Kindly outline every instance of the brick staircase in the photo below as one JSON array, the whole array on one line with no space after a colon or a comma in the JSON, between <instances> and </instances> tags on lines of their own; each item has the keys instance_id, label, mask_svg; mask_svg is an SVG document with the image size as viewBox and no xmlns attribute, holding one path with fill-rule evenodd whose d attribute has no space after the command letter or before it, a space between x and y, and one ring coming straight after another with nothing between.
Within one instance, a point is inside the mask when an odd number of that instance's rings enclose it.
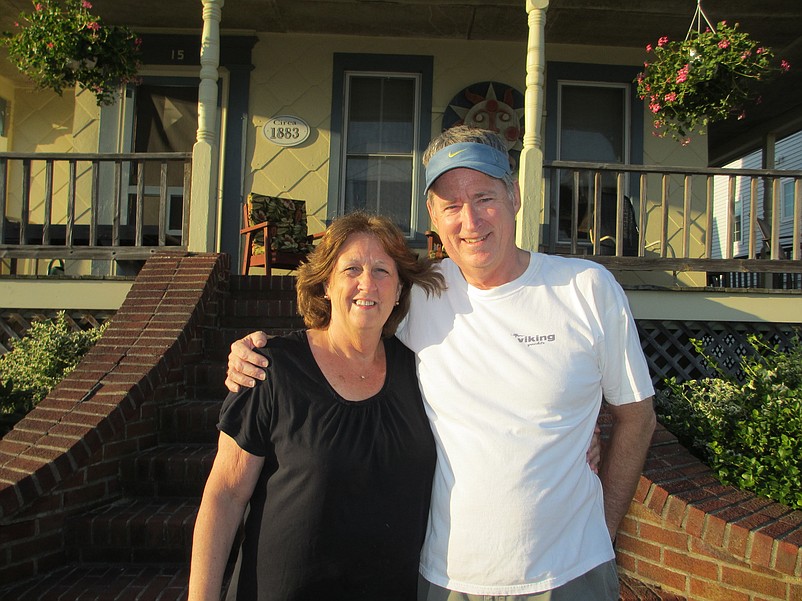
<instances>
[{"instance_id":1,"label":"brick staircase","mask_svg":"<svg viewBox=\"0 0 802 601\"><path fill-rule=\"evenodd\" d=\"M129 455L121 461L120 477L123 496L70 520L68 524L66 564L40 577L0 590L0 599L13 601L85 600L150 600L169 601L185 599L193 528L204 484L215 457L217 435L216 424L221 403L224 396L225 362L231 342L256 328L279 334L304 325L296 313L292 278L273 277L268 289L268 278L230 276L228 293L221 296L219 315L209 315L201 328L201 336L192 341L183 370L183 383L171 388L180 392L175 399L157 399L158 425L158 444L144 451Z\"/></svg>"}]
</instances>

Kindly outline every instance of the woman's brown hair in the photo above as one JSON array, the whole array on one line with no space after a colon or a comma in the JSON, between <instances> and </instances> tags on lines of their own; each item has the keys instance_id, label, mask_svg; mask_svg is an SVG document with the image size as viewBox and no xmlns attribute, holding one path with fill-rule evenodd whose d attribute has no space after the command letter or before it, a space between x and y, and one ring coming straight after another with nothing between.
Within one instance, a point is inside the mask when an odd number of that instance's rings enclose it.
<instances>
[{"instance_id":1,"label":"woman's brown hair","mask_svg":"<svg viewBox=\"0 0 802 601\"><path fill-rule=\"evenodd\" d=\"M331 317L331 304L324 296L324 287L331 275L342 247L349 237L355 234L367 234L376 238L396 264L401 290L398 304L394 308L383 328L383 336L392 336L409 310L411 288L414 284L422 287L427 294L438 293L445 288L444 279L428 258L419 256L409 248L401 230L386 217L360 212L354 212L335 219L327 229L320 243L299 268L296 286L298 309L307 327L313 329L324 329L328 327Z\"/></svg>"}]
</instances>

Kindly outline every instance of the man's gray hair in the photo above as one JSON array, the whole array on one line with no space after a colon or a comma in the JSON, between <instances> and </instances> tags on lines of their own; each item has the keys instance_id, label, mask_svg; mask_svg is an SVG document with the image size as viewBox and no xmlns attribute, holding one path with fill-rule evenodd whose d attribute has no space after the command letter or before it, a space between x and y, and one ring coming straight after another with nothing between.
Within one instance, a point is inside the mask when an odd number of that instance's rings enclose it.
<instances>
[{"instance_id":1,"label":"man's gray hair","mask_svg":"<svg viewBox=\"0 0 802 601\"><path fill-rule=\"evenodd\" d=\"M423 166L427 166L432 156L439 151L451 145L468 142L488 145L508 155L508 148L503 138L495 132L488 130L461 125L445 130L430 142L422 157ZM501 179L505 186L511 199L514 195L515 173L504 175ZM432 192L430 188L427 195L427 201L431 200Z\"/></svg>"}]
</instances>

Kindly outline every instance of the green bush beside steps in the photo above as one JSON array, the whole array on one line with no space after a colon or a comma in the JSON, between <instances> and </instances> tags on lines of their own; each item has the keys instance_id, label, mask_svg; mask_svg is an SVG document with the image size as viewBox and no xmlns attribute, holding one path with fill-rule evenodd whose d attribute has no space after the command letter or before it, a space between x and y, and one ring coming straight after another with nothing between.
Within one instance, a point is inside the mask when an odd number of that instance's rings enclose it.
<instances>
[{"instance_id":1,"label":"green bush beside steps","mask_svg":"<svg viewBox=\"0 0 802 601\"><path fill-rule=\"evenodd\" d=\"M84 330L72 330L65 311L60 311L54 319L34 322L24 337L12 343L12 350L0 357L0 437L4 434L42 399L69 373L75 368L82 358L101 336L106 326Z\"/></svg>"},{"instance_id":2,"label":"green bush beside steps","mask_svg":"<svg viewBox=\"0 0 802 601\"><path fill-rule=\"evenodd\" d=\"M724 374L709 355L704 352L700 340L693 341L695 349L717 370L718 376L679 383L673 378L665 381L666 387L656 395L656 407L659 419L683 444L709 465L720 481L774 500L796 509L802 509L802 344L798 336L785 352L768 344L758 336L751 335L748 340L755 353L741 357L740 368L743 379Z\"/></svg>"}]
</instances>

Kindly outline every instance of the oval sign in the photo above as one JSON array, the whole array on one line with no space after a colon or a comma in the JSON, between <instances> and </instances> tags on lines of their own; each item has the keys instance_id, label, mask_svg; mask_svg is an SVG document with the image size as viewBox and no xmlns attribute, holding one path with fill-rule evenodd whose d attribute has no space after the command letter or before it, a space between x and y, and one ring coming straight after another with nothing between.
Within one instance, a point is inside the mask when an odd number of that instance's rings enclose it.
<instances>
[{"instance_id":1,"label":"oval sign","mask_svg":"<svg viewBox=\"0 0 802 601\"><path fill-rule=\"evenodd\" d=\"M295 146L304 142L308 137L310 133L310 127L303 119L293 116L282 115L274 117L268 120L263 127L263 134L269 141L277 145L287 147Z\"/></svg>"}]
</instances>

